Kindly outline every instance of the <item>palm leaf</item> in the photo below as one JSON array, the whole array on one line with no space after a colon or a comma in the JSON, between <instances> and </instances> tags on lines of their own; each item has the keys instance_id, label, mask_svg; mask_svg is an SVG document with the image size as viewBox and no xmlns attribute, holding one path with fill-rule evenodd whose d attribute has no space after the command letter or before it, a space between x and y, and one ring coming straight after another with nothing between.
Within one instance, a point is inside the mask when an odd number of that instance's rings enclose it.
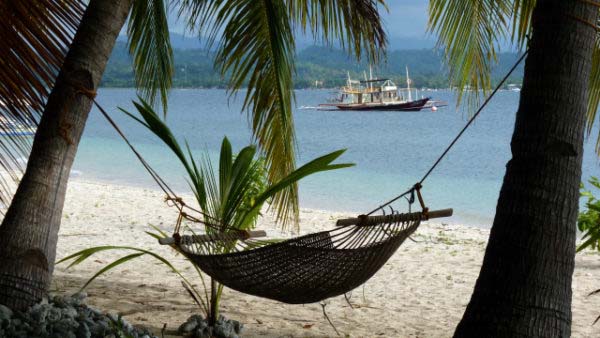
<instances>
[{"instance_id":1,"label":"palm leaf","mask_svg":"<svg viewBox=\"0 0 600 338\"><path fill-rule=\"evenodd\" d=\"M341 40L344 47L349 47L359 57L364 46L368 48L367 54L374 59L385 43L385 36L377 9L380 4L384 8L384 0L339 0L335 1L317 0L310 1L290 0L181 0L179 15L185 18L189 29L207 38L210 47L218 40L216 66L224 76L230 73L229 84L232 95L243 86L248 86L242 109L249 113L254 135L266 159L269 182L275 183L295 169L295 141L292 108L293 95L292 88L293 59L295 48L292 31L295 26L306 30L310 29L316 36L321 33L325 41L331 42ZM294 184L279 192L273 200L278 219L285 226L289 221L298 222L298 187Z\"/></svg>"},{"instance_id":2,"label":"palm leaf","mask_svg":"<svg viewBox=\"0 0 600 338\"><path fill-rule=\"evenodd\" d=\"M379 9L387 10L385 0L286 0L293 23L305 32L309 31L317 39L322 39L326 44L340 43L342 48L350 50L355 55L360 58L366 48L365 53L370 60L377 61L385 49L387 42L386 34L382 24Z\"/></svg>"},{"instance_id":3,"label":"palm leaf","mask_svg":"<svg viewBox=\"0 0 600 338\"><path fill-rule=\"evenodd\" d=\"M524 48L527 41L527 37L531 30L531 22L532 14L536 4L536 0L514 0L513 2L512 19L512 39L514 43L515 41L517 45L520 49Z\"/></svg>"},{"instance_id":4,"label":"palm leaf","mask_svg":"<svg viewBox=\"0 0 600 338\"><path fill-rule=\"evenodd\" d=\"M159 0L147 1L139 0L133 2L127 29L130 53L132 54L136 83L143 97L153 105L156 97L159 92L164 112L167 112L167 94L172 84L173 66L174 62L167 19L168 8L166 2Z\"/></svg>"},{"instance_id":5,"label":"palm leaf","mask_svg":"<svg viewBox=\"0 0 600 338\"><path fill-rule=\"evenodd\" d=\"M438 34L438 46L444 50L445 61L448 65L451 84L458 87L458 98L457 105L461 103L466 87L473 89L468 92L467 101L469 107L473 108L480 102L482 92L484 96L491 86L491 68L496 59L496 52L498 48L499 41L507 35L508 24L513 10L512 3L505 0L459 0L455 1L431 0L429 6L429 31Z\"/></svg>"},{"instance_id":6,"label":"palm leaf","mask_svg":"<svg viewBox=\"0 0 600 338\"><path fill-rule=\"evenodd\" d=\"M121 107L119 109L126 114L144 126L160 138L175 154L180 160L183 165L190 176L194 175L193 169L188 162L186 158L183 150L170 130L153 109L150 103L139 97L140 103L136 102L132 102L142 117L141 119Z\"/></svg>"},{"instance_id":7,"label":"palm leaf","mask_svg":"<svg viewBox=\"0 0 600 338\"><path fill-rule=\"evenodd\" d=\"M223 75L230 73L229 83L233 93L247 83L248 89L242 108L250 113L253 133L267 160L269 182L276 182L295 169L295 140L292 113L292 102L293 98L292 85L293 58L295 51L294 41L287 10L284 3L278 0L236 0L228 1L222 10L221 15L229 17L216 57L216 62ZM277 212L277 217L285 227L289 219L298 220L299 215L297 186L293 185L275 197L273 203Z\"/></svg>"},{"instance_id":8,"label":"palm leaf","mask_svg":"<svg viewBox=\"0 0 600 338\"><path fill-rule=\"evenodd\" d=\"M177 274L185 282L189 284L187 285L193 286L167 259L151 251L134 247L124 246L114 246L109 245L105 246L101 246L89 248L82 250L63 258L56 263L58 264L74 259L75 261L67 267L69 268L81 263L94 254L105 251L120 250L128 250L133 251L136 253L128 255L109 264L103 268L85 283L85 285L81 288L83 289L99 276L104 273L134 258L144 255L148 255L156 259L168 267L173 272Z\"/></svg>"},{"instance_id":9,"label":"palm leaf","mask_svg":"<svg viewBox=\"0 0 600 338\"><path fill-rule=\"evenodd\" d=\"M247 211L236 226L238 229L248 222L248 219L253 219L260 211L261 206L269 199L280 191L293 184L303 178L318 172L340 169L353 166L354 164L345 163L341 164L330 164L345 152L345 148L344 150L339 150L325 155L313 160L294 171L274 184L268 187L267 190L260 195L256 197L256 201L254 207Z\"/></svg>"},{"instance_id":10,"label":"palm leaf","mask_svg":"<svg viewBox=\"0 0 600 338\"><path fill-rule=\"evenodd\" d=\"M590 75L588 100L587 119L587 134L590 134L595 121L600 100L600 33L597 33L592 58L592 69ZM600 133L597 138L596 147L595 146L596 151L600 156Z\"/></svg>"},{"instance_id":11,"label":"palm leaf","mask_svg":"<svg viewBox=\"0 0 600 338\"><path fill-rule=\"evenodd\" d=\"M118 266L138 257L144 255L144 253L140 252L139 253L135 253L122 257L107 265L95 273L81 288L81 290L83 290L92 282L99 276L108 271Z\"/></svg>"},{"instance_id":12,"label":"palm leaf","mask_svg":"<svg viewBox=\"0 0 600 338\"><path fill-rule=\"evenodd\" d=\"M54 85L57 76L85 9L84 2L76 0L53 0L19 1L1 0L0 7L1 18L0 23L0 35L2 39L0 46L0 117L10 121L14 121L27 125L35 126L42 114L50 90ZM20 136L0 136L0 168L9 175L0 175L0 202L8 206L14 191L14 186L10 181L17 182L24 168L22 158L28 158L31 147L31 139ZM9 132L7 125L1 125L0 132Z\"/></svg>"}]
</instances>

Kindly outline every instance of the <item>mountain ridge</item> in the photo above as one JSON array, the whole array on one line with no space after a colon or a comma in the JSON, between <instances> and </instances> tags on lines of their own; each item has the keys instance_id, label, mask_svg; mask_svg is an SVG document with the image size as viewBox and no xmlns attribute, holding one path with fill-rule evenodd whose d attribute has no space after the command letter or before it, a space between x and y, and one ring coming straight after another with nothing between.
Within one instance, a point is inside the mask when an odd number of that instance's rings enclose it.
<instances>
[{"instance_id":1,"label":"mountain ridge","mask_svg":"<svg viewBox=\"0 0 600 338\"><path fill-rule=\"evenodd\" d=\"M297 52L296 59L296 71L294 77L294 88L311 88L317 83L324 87L333 88L344 84L349 73L353 79L358 78L362 79L369 70L369 64L364 60L358 62L342 50L329 47L317 46L310 46ZM416 87L441 88L447 88L451 86L448 79L448 71L439 52L433 49L414 49L412 50L398 50L388 52L386 60L379 65L373 68L375 76L389 78L400 84L405 83L405 67L409 68L412 84ZM175 65L173 82L174 87L189 88L201 88L210 87L225 88L227 84L226 77L222 77L213 67L214 53L205 49L191 48L175 48L174 53ZM135 87L134 79L130 56L123 38L120 38L114 48L102 81L101 86L106 87ZM507 72L519 56L515 53L499 53L498 58L498 64L492 69L492 79L495 83ZM521 83L523 68L522 64L508 81L514 83Z\"/></svg>"}]
</instances>

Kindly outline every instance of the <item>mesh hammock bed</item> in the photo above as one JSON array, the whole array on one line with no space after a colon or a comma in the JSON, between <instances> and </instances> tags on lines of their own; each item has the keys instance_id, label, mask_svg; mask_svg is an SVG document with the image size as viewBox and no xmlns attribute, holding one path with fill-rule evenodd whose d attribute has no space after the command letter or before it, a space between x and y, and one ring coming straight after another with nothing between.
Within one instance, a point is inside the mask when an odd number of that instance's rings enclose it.
<instances>
[{"instance_id":1,"label":"mesh hammock bed","mask_svg":"<svg viewBox=\"0 0 600 338\"><path fill-rule=\"evenodd\" d=\"M237 291L290 304L301 304L312 303L344 294L361 285L373 276L387 261L404 241L416 231L422 220L452 215L452 209L447 209L428 212L422 212L373 216L362 216L358 218L339 220L335 229L310 234L275 243L256 239L253 237L265 236L265 232L232 232L216 234L176 236L160 240L161 244L173 245L203 271L220 283ZM224 246L228 253L218 253L223 251Z\"/></svg>"}]
</instances>

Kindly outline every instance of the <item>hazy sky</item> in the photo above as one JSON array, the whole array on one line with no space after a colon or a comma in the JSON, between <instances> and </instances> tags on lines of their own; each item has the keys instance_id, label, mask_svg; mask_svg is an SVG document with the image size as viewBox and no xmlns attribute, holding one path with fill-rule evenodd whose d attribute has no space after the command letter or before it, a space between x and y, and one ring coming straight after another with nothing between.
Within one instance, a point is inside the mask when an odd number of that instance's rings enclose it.
<instances>
[{"instance_id":1,"label":"hazy sky","mask_svg":"<svg viewBox=\"0 0 600 338\"><path fill-rule=\"evenodd\" d=\"M390 36L400 36L418 38L426 38L427 16L428 0L388 0L389 13L383 13L384 23Z\"/></svg>"}]
</instances>

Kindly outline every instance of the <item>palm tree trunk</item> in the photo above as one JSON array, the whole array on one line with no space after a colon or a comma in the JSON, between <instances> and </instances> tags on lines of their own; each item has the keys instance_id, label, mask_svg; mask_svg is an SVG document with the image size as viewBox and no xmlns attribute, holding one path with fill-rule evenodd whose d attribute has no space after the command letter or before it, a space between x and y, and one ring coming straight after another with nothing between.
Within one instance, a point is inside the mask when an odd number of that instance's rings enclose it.
<instances>
[{"instance_id":1,"label":"palm tree trunk","mask_svg":"<svg viewBox=\"0 0 600 338\"><path fill-rule=\"evenodd\" d=\"M591 58L596 31L585 22L595 25L598 9L586 2L574 0L538 0L533 16L533 34L525 67L523 87L511 146L512 158L508 163L482 268L470 302L462 319L455 332L456 337L569 337L571 330L571 285L574 265L576 230L588 85L591 68Z\"/></svg>"},{"instance_id":2,"label":"palm tree trunk","mask_svg":"<svg viewBox=\"0 0 600 338\"><path fill-rule=\"evenodd\" d=\"M91 0L88 6L49 98L39 125L25 173L0 228L0 303L15 309L24 309L38 301L45 295L49 288L54 267L57 241L68 178L75 155L92 103L80 90L85 89L93 91L97 88L117 37L126 19L133 0Z\"/></svg>"}]
</instances>

